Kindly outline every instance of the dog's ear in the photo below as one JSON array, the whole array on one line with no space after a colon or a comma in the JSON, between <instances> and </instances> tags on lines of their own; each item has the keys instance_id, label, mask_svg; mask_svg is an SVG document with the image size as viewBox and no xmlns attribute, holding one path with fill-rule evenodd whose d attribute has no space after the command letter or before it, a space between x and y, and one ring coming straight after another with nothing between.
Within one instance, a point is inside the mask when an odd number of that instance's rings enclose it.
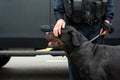
<instances>
[{"instance_id":1,"label":"dog's ear","mask_svg":"<svg viewBox=\"0 0 120 80\"><path fill-rule=\"evenodd\" d=\"M72 42L74 46L80 46L80 40L79 37L80 39L79 34L76 33L78 32L72 32Z\"/></svg>"}]
</instances>

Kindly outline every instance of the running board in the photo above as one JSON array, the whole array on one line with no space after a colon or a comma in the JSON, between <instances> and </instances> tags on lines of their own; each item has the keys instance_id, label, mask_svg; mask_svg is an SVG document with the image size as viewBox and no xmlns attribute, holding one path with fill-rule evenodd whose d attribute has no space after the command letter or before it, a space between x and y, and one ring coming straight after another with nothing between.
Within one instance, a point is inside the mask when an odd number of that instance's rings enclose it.
<instances>
[{"instance_id":1,"label":"running board","mask_svg":"<svg viewBox=\"0 0 120 80\"><path fill-rule=\"evenodd\" d=\"M63 51L39 51L35 50L37 51L0 51L0 57L1 55L12 56L30 56L43 55L47 55L60 56L64 56L65 52Z\"/></svg>"}]
</instances>

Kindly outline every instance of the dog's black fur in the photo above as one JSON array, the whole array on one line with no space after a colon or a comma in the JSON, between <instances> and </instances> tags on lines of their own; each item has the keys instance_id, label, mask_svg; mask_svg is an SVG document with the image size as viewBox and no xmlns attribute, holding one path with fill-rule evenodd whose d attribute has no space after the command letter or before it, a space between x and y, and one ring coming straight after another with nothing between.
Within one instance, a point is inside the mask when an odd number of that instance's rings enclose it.
<instances>
[{"instance_id":1,"label":"dog's black fur","mask_svg":"<svg viewBox=\"0 0 120 80\"><path fill-rule=\"evenodd\" d=\"M69 56L70 56L72 61L75 66L75 67L78 72L80 79L81 80L120 80L120 46L116 46L102 45L94 44L89 42L82 34L72 27L70 26L66 26L66 28L62 30L62 34L58 37L63 43L63 48L67 54Z\"/></svg>"}]
</instances>

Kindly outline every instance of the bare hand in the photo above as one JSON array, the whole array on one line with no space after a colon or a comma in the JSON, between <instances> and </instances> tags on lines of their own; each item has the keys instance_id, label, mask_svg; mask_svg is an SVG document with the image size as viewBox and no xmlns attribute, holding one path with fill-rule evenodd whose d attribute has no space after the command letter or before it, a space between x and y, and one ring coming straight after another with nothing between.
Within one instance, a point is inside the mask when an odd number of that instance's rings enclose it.
<instances>
[{"instance_id":1,"label":"bare hand","mask_svg":"<svg viewBox=\"0 0 120 80\"><path fill-rule=\"evenodd\" d=\"M103 28L101 28L100 31L101 34L104 35L108 34L109 32L109 30L105 30L105 32Z\"/></svg>"},{"instance_id":2,"label":"bare hand","mask_svg":"<svg viewBox=\"0 0 120 80\"><path fill-rule=\"evenodd\" d=\"M54 36L56 36L57 37L60 33L61 35L61 29L64 28L65 28L66 24L64 20L63 19L59 19L56 23L54 27L53 32Z\"/></svg>"},{"instance_id":3,"label":"bare hand","mask_svg":"<svg viewBox=\"0 0 120 80\"><path fill-rule=\"evenodd\" d=\"M109 26L110 22L109 20L105 20L103 24L102 25L102 29L101 27L100 32L103 36L104 35L108 34L111 30L111 26L110 24Z\"/></svg>"}]
</instances>

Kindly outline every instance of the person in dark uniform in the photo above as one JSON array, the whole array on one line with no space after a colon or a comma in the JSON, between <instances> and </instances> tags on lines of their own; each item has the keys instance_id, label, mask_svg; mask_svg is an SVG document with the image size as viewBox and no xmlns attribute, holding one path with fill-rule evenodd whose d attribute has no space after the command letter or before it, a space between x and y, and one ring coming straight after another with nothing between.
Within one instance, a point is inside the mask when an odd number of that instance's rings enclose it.
<instances>
[{"instance_id":1,"label":"person in dark uniform","mask_svg":"<svg viewBox=\"0 0 120 80\"><path fill-rule=\"evenodd\" d=\"M86 12L81 12L78 14L74 16L73 16L72 15L75 15L73 14L72 13L69 17L66 12L70 12L71 11L66 11L65 7L66 7L64 0L55 0L54 14L55 14L56 19L56 23L53 29L53 32L56 37L61 34L61 29L66 27L66 25L70 25L74 27L79 31L81 31L84 35L85 36L90 40L95 36L100 33L103 35L103 36L101 36L95 40L94 39L93 43L102 44L104 43L104 34L105 35L111 31L111 24L114 14L114 0L105 0L107 4L106 5L106 9L105 7L104 11L105 9L104 14L99 14L100 12L98 11L103 11L100 9L104 9L102 8L97 8L94 10L94 6L93 8L92 6L92 9L89 8L89 5L87 9L86 8L85 6L85 9L83 7L79 6L82 11L82 7L84 10L88 10L90 11ZM78 75L74 66L71 61L71 60L70 56L67 56L68 60L69 68L69 80L79 80ZM74 4L78 3L74 1L78 1L83 1L81 0L65 0L69 2L67 3ZM102 4L104 3L102 2L100 3L99 1L105 1L103 0L98 0L98 2L94 2L97 4L103 5ZM93 1L92 0L82 0L88 3L87 4L86 7L89 3L89 1ZM74 21L77 20L77 18L74 18L75 16L79 16L78 17L78 21ZM96 14L101 16L99 18L95 16L97 15ZM73 9L75 9L76 6L72 6ZM96 13L93 14L94 11L98 12ZM87 13L91 13L90 15ZM93 11L91 11L89 10L93 10ZM71 15L73 17L71 17L70 17ZM90 17L91 15L92 17L92 18ZM79 19L80 19L81 19L80 22ZM75 11L75 10L71 10L74 11ZM85 16L87 17L82 17ZM83 2L79 2L81 3ZM74 13L76 12L72 12ZM74 20L72 19L76 19Z\"/></svg>"}]
</instances>

